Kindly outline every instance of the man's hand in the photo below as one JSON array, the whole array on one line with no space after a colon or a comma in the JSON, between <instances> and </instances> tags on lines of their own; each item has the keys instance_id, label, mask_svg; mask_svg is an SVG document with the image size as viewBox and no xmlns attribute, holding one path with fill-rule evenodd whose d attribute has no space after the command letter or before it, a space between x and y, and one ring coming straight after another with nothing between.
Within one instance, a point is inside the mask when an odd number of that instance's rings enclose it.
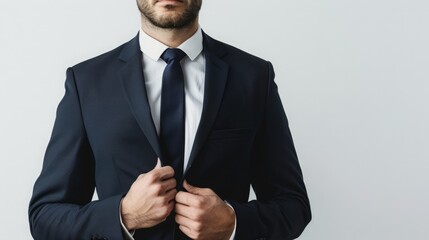
<instances>
[{"instance_id":1,"label":"man's hand","mask_svg":"<svg viewBox=\"0 0 429 240\"><path fill-rule=\"evenodd\" d=\"M141 228L148 228L156 225L164 221L173 209L176 192L176 181L174 177L174 170L171 166L161 167L159 159L156 167L148 173L141 174L132 185L130 189L122 201L121 208L121 214L123 223L128 230L133 230Z\"/></svg>"},{"instance_id":2,"label":"man's hand","mask_svg":"<svg viewBox=\"0 0 429 240\"><path fill-rule=\"evenodd\" d=\"M180 225L179 227L181 231L191 238L201 240L205 239L216 240L225 240L230 238L234 229L235 221L235 215L234 210L230 207L210 189L206 188L199 188L192 186L185 181L184 184L184 188L189 192L178 192L176 196L176 201L175 210L176 214L175 221Z\"/></svg>"}]
</instances>

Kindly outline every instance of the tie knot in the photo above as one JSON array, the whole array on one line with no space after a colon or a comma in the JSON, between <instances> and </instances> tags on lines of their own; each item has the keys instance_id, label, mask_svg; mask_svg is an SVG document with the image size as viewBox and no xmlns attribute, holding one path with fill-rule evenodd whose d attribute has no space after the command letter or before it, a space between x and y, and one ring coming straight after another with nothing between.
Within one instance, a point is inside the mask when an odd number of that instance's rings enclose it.
<instances>
[{"instance_id":1,"label":"tie knot","mask_svg":"<svg viewBox=\"0 0 429 240\"><path fill-rule=\"evenodd\" d=\"M186 55L187 54L180 49L176 48L169 48L164 51L164 52L161 56L162 59L168 64L175 60L175 61L180 62Z\"/></svg>"}]
</instances>

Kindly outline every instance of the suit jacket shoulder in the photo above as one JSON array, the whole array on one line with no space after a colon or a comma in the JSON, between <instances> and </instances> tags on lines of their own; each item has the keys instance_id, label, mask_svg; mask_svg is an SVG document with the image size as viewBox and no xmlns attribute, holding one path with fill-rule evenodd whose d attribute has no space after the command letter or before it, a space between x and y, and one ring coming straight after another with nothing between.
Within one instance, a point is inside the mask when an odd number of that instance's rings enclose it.
<instances>
[{"instance_id":1,"label":"suit jacket shoulder","mask_svg":"<svg viewBox=\"0 0 429 240\"><path fill-rule=\"evenodd\" d=\"M265 64L268 62L267 61L259 57L242 50L236 47L215 39L204 33L204 38L207 45L210 49L215 48L223 48L225 52L231 59L232 60L239 60L235 63L243 62L241 63L248 64Z\"/></svg>"},{"instance_id":2,"label":"suit jacket shoulder","mask_svg":"<svg viewBox=\"0 0 429 240\"><path fill-rule=\"evenodd\" d=\"M80 75L83 74L88 77L92 77L86 74L94 74L98 75L104 72L109 70L116 69L118 63L124 58L129 58L137 52L136 50L139 50L138 33L137 36L115 48L111 50L89 59L79 63L71 67L76 75Z\"/></svg>"}]
</instances>

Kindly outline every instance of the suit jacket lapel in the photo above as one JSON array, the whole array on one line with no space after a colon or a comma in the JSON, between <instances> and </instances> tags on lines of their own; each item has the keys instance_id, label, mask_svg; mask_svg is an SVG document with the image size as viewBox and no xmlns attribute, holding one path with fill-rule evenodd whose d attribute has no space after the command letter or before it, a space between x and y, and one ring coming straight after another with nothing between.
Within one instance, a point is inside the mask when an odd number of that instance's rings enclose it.
<instances>
[{"instance_id":1,"label":"suit jacket lapel","mask_svg":"<svg viewBox=\"0 0 429 240\"><path fill-rule=\"evenodd\" d=\"M188 163L186 167L184 177L201 150L211 130L216 118L223 96L228 74L228 65L221 58L227 53L221 45L204 33L203 32L204 50L206 61L205 84L205 90L202 114ZM139 44L139 37L137 36L125 44L119 58L125 65L120 69L119 73L128 102L139 125L156 154L160 157L161 161L163 159L158 136L153 121L147 96L144 78L142 70L142 55Z\"/></svg>"},{"instance_id":2,"label":"suit jacket lapel","mask_svg":"<svg viewBox=\"0 0 429 240\"><path fill-rule=\"evenodd\" d=\"M220 58L226 54L226 52L222 47L207 35L203 32L204 40L204 50L206 61L205 84L203 107L201 119L198 128L188 163L185 172L184 177L194 161L205 142L211 130L216 118L223 96L228 74L228 65Z\"/></svg>"},{"instance_id":3,"label":"suit jacket lapel","mask_svg":"<svg viewBox=\"0 0 429 240\"><path fill-rule=\"evenodd\" d=\"M119 72L119 76L122 81L123 87L134 116L156 154L162 160L162 155L158 136L152 119L150 107L147 96L144 78L142 70L142 55L139 44L139 38L138 35L127 43L124 46L119 58L124 62L124 66Z\"/></svg>"}]
</instances>

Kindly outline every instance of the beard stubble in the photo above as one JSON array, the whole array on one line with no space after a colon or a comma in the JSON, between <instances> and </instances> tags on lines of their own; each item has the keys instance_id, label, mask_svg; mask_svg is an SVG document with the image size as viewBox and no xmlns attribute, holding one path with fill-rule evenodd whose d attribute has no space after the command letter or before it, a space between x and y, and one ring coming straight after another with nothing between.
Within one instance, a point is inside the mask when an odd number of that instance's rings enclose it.
<instances>
[{"instance_id":1,"label":"beard stubble","mask_svg":"<svg viewBox=\"0 0 429 240\"><path fill-rule=\"evenodd\" d=\"M190 25L195 21L198 16L199 11L201 7L201 0L190 0L185 10L176 14L171 15L167 16L161 16L158 14L156 12L153 5L147 0L137 0L137 4L140 12L150 23L157 27L165 29L179 29L184 28ZM170 11L174 11L175 5L166 5L165 8Z\"/></svg>"}]
</instances>

